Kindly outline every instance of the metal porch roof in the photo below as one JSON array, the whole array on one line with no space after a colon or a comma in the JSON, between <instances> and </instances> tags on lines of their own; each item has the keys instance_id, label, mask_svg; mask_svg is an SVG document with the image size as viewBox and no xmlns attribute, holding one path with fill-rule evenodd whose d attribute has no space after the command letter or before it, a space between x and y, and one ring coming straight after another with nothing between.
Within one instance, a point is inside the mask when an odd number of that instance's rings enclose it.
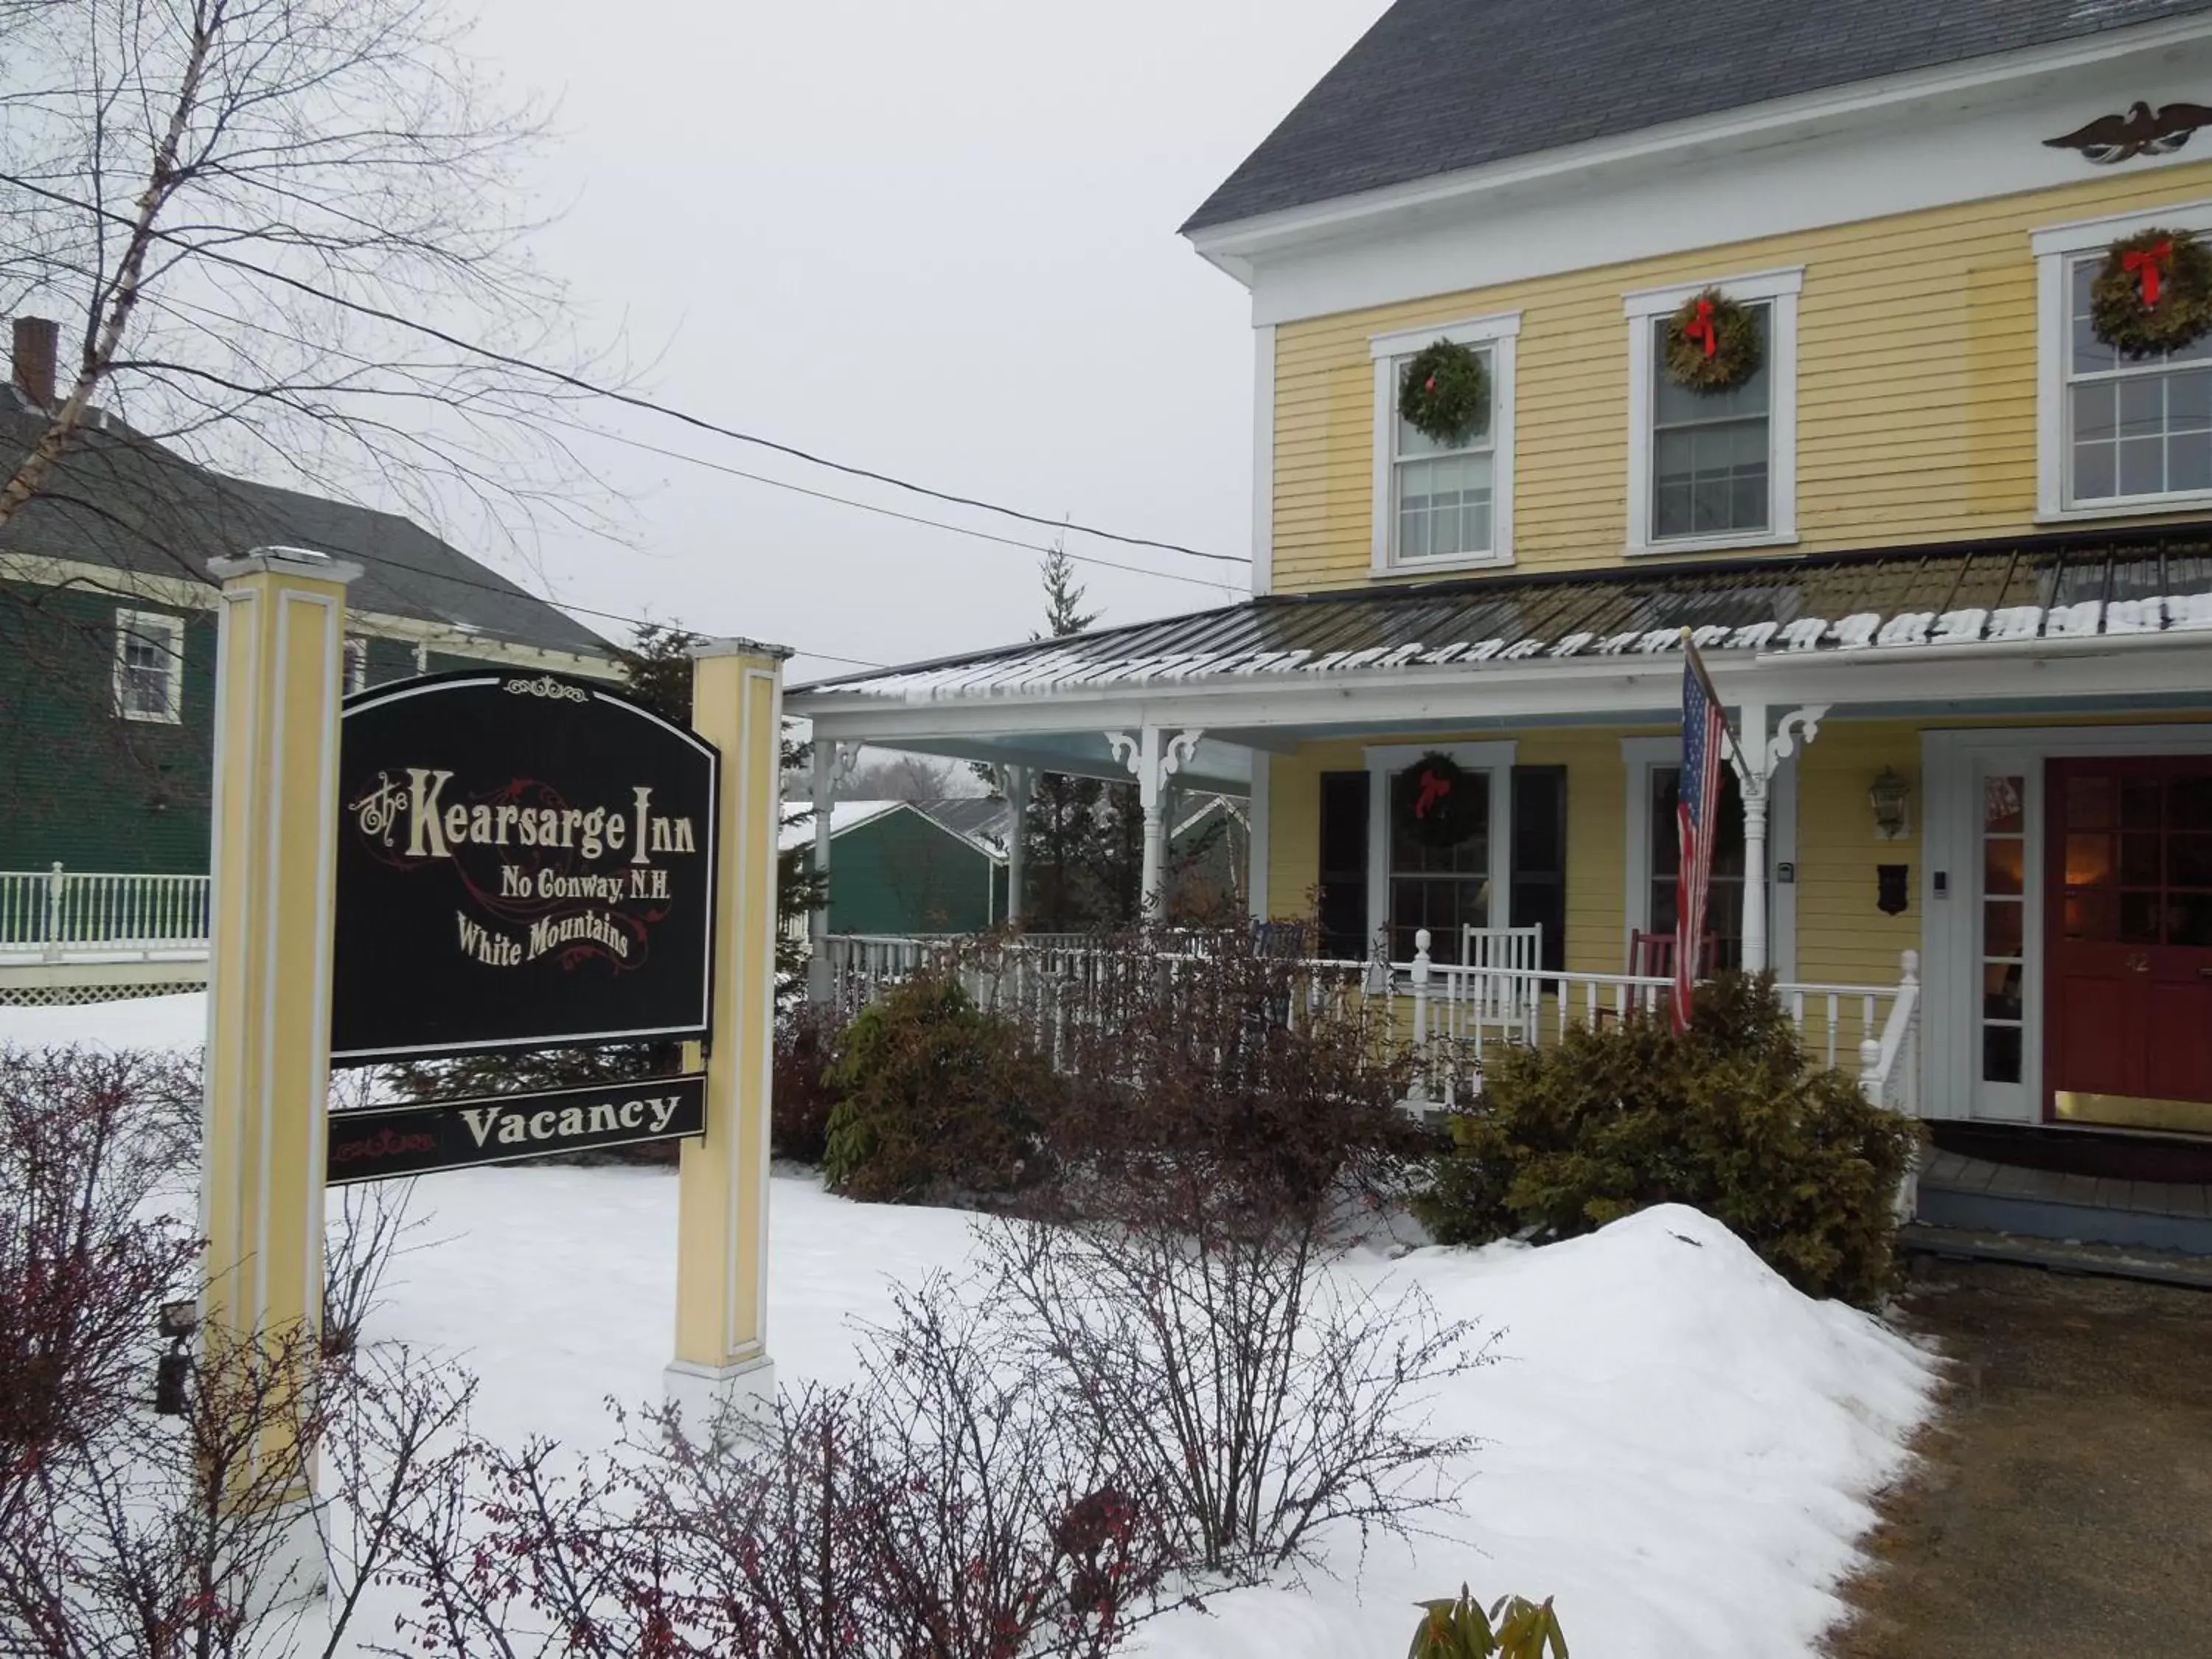
<instances>
[{"instance_id":1,"label":"metal porch roof","mask_svg":"<svg viewBox=\"0 0 2212 1659\"><path fill-rule=\"evenodd\" d=\"M1066 690L1236 677L1250 680L1355 671L1421 671L1494 662L1674 652L1686 628L1703 650L1838 653L1875 648L2202 630L2212 644L2212 524L2120 535L2072 536L1747 562L1655 565L1559 575L1518 575L1261 599L1207 611L815 683L793 692L793 711L875 700L908 703L1050 695Z\"/></svg>"}]
</instances>

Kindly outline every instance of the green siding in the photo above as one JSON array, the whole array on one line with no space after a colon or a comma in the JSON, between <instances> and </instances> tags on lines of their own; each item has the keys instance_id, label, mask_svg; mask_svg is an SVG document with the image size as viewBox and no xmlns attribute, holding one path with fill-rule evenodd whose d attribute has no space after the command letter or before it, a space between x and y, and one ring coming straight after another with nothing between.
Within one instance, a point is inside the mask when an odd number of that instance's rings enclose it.
<instances>
[{"instance_id":1,"label":"green siding","mask_svg":"<svg viewBox=\"0 0 2212 1659\"><path fill-rule=\"evenodd\" d=\"M199 872L206 869L216 616L71 588L41 588L11 583L0 609L0 870L39 869L58 860L76 870L134 872ZM181 720L176 724L125 720L114 712L116 613L125 609L184 618L185 635Z\"/></svg>"},{"instance_id":2,"label":"green siding","mask_svg":"<svg viewBox=\"0 0 2212 1659\"><path fill-rule=\"evenodd\" d=\"M975 846L910 810L895 810L840 834L835 839L830 880L830 931L841 933L961 933L981 931L1005 915L1005 871Z\"/></svg>"},{"instance_id":3,"label":"green siding","mask_svg":"<svg viewBox=\"0 0 2212 1659\"><path fill-rule=\"evenodd\" d=\"M207 868L216 615L86 590L4 583L6 602L0 604L0 870L41 870L58 860L72 870L132 873L199 873ZM183 617L185 627L181 718L177 724L125 720L114 712L115 630L120 609ZM408 641L371 636L368 680L374 686L415 674L415 646ZM483 665L476 659L433 653L431 671Z\"/></svg>"}]
</instances>

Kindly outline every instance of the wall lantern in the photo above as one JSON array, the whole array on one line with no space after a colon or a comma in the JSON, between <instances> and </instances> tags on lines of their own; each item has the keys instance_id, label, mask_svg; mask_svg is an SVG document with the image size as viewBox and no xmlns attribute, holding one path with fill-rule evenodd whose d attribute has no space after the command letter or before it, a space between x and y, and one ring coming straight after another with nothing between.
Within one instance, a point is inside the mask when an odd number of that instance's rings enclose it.
<instances>
[{"instance_id":1,"label":"wall lantern","mask_svg":"<svg viewBox=\"0 0 2212 1659\"><path fill-rule=\"evenodd\" d=\"M1873 782L1869 793L1877 839L1893 841L1905 838L1909 830L1907 811L1911 790L1906 781L1893 769L1886 766Z\"/></svg>"}]
</instances>

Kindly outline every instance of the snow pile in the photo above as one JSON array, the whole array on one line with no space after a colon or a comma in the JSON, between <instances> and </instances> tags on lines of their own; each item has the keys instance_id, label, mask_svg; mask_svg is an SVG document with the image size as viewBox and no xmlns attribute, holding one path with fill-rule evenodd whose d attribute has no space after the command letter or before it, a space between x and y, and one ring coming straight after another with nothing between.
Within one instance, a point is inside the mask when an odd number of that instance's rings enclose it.
<instances>
[{"instance_id":1,"label":"snow pile","mask_svg":"<svg viewBox=\"0 0 2212 1659\"><path fill-rule=\"evenodd\" d=\"M1211 1598L1208 1615L1179 1612L1146 1628L1131 1651L1173 1659L1400 1659L1419 1600L1458 1590L1555 1597L1574 1650L1601 1659L1778 1659L1806 1654L1841 1608L1832 1592L1871 1516L1866 1497L1902 1469L1905 1441L1929 1412L1933 1367L1925 1356L1866 1315L1796 1293L1716 1221L1670 1206L1563 1244L1356 1257L1341 1270L1369 1284L1419 1282L1443 1314L1498 1333L1498 1363L1474 1371L1432 1402L1437 1428L1482 1436L1459 1517L1446 1517L1413 1547L1382 1543L1362 1564L1356 1536L1331 1540L1330 1569L1302 1590L1254 1589ZM452 1352L481 1376L477 1427L509 1444L544 1433L581 1447L605 1443L605 1401L656 1398L672 1331L676 1182L663 1170L483 1169L429 1177L416 1189L430 1244L397 1262L371 1336ZM846 1204L805 1178L778 1178L772 1195L769 1344L784 1382L844 1380L854 1369L848 1318L887 1316L890 1282L963 1261L970 1218L957 1212ZM192 996L88 1008L5 1011L0 1038L24 1042L198 1043L204 1004Z\"/></svg>"}]
</instances>

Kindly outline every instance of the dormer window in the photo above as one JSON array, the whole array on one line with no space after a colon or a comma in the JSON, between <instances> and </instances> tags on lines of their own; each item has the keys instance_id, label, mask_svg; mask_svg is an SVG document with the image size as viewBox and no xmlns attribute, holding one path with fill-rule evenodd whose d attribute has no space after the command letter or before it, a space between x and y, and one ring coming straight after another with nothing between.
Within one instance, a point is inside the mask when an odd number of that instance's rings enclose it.
<instances>
[{"instance_id":1,"label":"dormer window","mask_svg":"<svg viewBox=\"0 0 2212 1659\"><path fill-rule=\"evenodd\" d=\"M1796 321L1802 268L1636 292L1623 301L1630 331L1630 441L1627 550L1632 554L1682 552L1785 544L1796 540L1795 514ZM1679 307L1713 287L1748 310L1760 337L1760 368L1726 391L1704 392L1681 385L1668 374L1666 362L1667 323Z\"/></svg>"},{"instance_id":2,"label":"dormer window","mask_svg":"<svg viewBox=\"0 0 2212 1659\"><path fill-rule=\"evenodd\" d=\"M1375 367L1374 567L1379 573L1504 565L1512 560L1512 443L1515 344L1519 325L1518 313L1372 338L1370 344ZM1439 441L1421 433L1399 415L1400 393L1408 363L1424 348L1446 340L1468 346L1482 360L1489 392L1486 416L1453 441Z\"/></svg>"}]
</instances>

